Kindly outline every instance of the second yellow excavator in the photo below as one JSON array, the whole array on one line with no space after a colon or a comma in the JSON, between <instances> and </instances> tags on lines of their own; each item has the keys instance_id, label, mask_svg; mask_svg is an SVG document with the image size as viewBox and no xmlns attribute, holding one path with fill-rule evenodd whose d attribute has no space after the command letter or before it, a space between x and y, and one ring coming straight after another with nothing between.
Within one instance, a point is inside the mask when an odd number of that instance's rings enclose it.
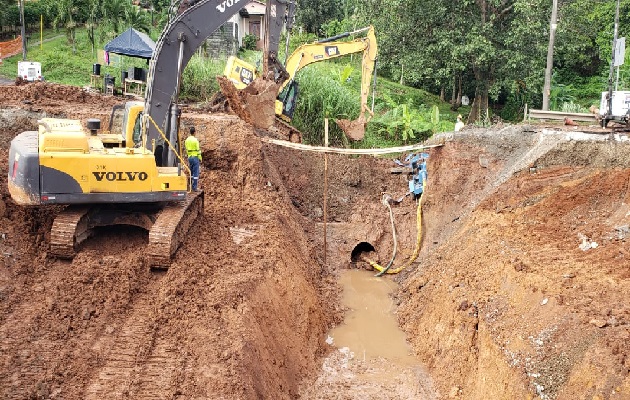
<instances>
[{"instance_id":1,"label":"second yellow excavator","mask_svg":"<svg viewBox=\"0 0 630 400\"><path fill-rule=\"evenodd\" d=\"M337 120L338 124L351 140L362 140L365 133L365 125L372 116L372 112L367 105L372 78L375 68L377 53L377 45L375 33L373 26L369 26L364 28L350 32L346 32L335 36L299 46L287 59L285 68L289 75L289 79L284 82L279 88L275 106L276 117L287 122L291 122L296 107L298 92L298 82L294 79L298 71L310 64L335 58L350 54L363 52L362 65L361 98L361 111L357 120ZM228 60L223 74L238 89L246 89L259 75L256 67L242 60L232 56ZM340 39L367 31L365 36L349 41L340 41ZM234 108L233 103L229 104ZM233 95L229 100L233 100Z\"/></svg>"}]
</instances>

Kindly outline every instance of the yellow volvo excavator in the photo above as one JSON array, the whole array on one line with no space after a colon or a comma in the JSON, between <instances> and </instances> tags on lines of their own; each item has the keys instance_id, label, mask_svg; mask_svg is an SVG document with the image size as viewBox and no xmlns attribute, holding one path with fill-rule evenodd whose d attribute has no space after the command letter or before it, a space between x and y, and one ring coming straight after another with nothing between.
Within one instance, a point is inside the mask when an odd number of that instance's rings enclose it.
<instances>
[{"instance_id":1,"label":"yellow volvo excavator","mask_svg":"<svg viewBox=\"0 0 630 400\"><path fill-rule=\"evenodd\" d=\"M50 204L68 205L53 221L49 252L56 257L73 258L81 242L88 238L96 227L121 224L139 226L149 231L149 244L145 260L150 267L168 267L174 254L197 217L203 212L203 192L190 192L189 174L181 154L178 135L180 110L177 103L183 68L206 38L239 11L239 1L200 0L181 8L178 1L171 5L174 15L160 36L151 60L147 82L147 94L144 102L130 102L112 113L109 131L101 131L99 119L88 119L85 125L77 120L46 118L39 121L37 130L20 133L12 140L9 155L8 189L15 202L27 206ZM281 64L276 62L277 47L285 16L293 3L287 0L268 0L267 5L267 34L271 43L268 60L269 68L277 70L276 76L287 76ZM115 122L122 113L122 121L116 129Z\"/></svg>"},{"instance_id":2,"label":"yellow volvo excavator","mask_svg":"<svg viewBox=\"0 0 630 400\"><path fill-rule=\"evenodd\" d=\"M285 68L290 78L280 85L275 105L275 115L282 120L287 122L291 121L295 110L298 93L298 84L295 78L298 71L310 64L328 60L350 54L362 52L361 110L359 118L353 121L345 120L337 120L338 124L351 139L360 140L364 137L365 125L373 114L367 105L377 54L377 45L375 33L373 26L369 26L352 32L348 32L315 42L302 45L295 50L287 59ZM256 67L236 57L230 56L224 70L224 76L230 80L237 89L246 89L259 75ZM349 41L340 41L340 39L365 32L365 36ZM230 101L230 106L235 109L234 104Z\"/></svg>"}]
</instances>

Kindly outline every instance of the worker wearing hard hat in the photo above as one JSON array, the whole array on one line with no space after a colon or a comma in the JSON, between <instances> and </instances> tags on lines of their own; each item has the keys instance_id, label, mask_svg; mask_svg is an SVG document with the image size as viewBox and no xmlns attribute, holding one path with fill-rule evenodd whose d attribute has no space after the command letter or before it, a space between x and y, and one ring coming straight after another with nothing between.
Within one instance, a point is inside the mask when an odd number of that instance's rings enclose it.
<instances>
[{"instance_id":1,"label":"worker wearing hard hat","mask_svg":"<svg viewBox=\"0 0 630 400\"><path fill-rule=\"evenodd\" d=\"M460 131L465 125L463 121L462 120L462 116L460 113L457 117L457 123L456 121L454 130L456 131Z\"/></svg>"},{"instance_id":2,"label":"worker wearing hard hat","mask_svg":"<svg viewBox=\"0 0 630 400\"><path fill-rule=\"evenodd\" d=\"M188 138L185 141L185 146L188 157L188 160L191 172L191 177L192 181L191 186L192 191L198 191L198 184L200 169L200 165L202 158L199 141L195 136L196 131L195 127L191 127L190 129Z\"/></svg>"}]
</instances>

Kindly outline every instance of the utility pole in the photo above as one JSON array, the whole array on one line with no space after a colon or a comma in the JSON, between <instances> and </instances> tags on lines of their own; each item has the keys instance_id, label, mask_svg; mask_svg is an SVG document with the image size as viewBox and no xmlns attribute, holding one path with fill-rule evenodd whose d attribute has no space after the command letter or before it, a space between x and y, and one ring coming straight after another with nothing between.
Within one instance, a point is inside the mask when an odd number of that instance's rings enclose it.
<instances>
[{"instance_id":1,"label":"utility pole","mask_svg":"<svg viewBox=\"0 0 630 400\"><path fill-rule=\"evenodd\" d=\"M615 19L614 29L614 33L612 47L612 57L610 67L609 77L608 82L608 105L607 116L612 117L612 107L613 85L613 81L615 61L615 56L618 36L619 14L619 8L620 2L617 0ZM606 122L606 119L603 120Z\"/></svg>"},{"instance_id":2,"label":"utility pole","mask_svg":"<svg viewBox=\"0 0 630 400\"><path fill-rule=\"evenodd\" d=\"M22 45L23 61L26 61L27 55L27 49L26 38L25 29L24 8L24 0L19 0L20 4L20 11L21 29Z\"/></svg>"},{"instance_id":3,"label":"utility pole","mask_svg":"<svg viewBox=\"0 0 630 400\"><path fill-rule=\"evenodd\" d=\"M545 78L543 92L543 103L542 110L547 111L549 110L549 99L550 95L553 61L554 46L556 29L557 29L557 16L558 0L553 0L552 8L552 12L550 24L550 33L547 56L547 63L545 73Z\"/></svg>"}]
</instances>

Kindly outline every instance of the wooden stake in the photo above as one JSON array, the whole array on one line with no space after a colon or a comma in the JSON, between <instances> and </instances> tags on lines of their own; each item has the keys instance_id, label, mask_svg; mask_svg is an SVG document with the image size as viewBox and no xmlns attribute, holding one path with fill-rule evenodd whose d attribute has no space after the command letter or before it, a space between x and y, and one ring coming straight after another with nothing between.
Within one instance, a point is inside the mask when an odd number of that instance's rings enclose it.
<instances>
[{"instance_id":1,"label":"wooden stake","mask_svg":"<svg viewBox=\"0 0 630 400\"><path fill-rule=\"evenodd\" d=\"M323 209L324 229L323 227L324 235L324 265L327 265L327 201L328 179L328 155L326 152L324 155L324 182L323 205ZM327 148L328 146L328 118L325 118L324 147Z\"/></svg>"}]
</instances>

